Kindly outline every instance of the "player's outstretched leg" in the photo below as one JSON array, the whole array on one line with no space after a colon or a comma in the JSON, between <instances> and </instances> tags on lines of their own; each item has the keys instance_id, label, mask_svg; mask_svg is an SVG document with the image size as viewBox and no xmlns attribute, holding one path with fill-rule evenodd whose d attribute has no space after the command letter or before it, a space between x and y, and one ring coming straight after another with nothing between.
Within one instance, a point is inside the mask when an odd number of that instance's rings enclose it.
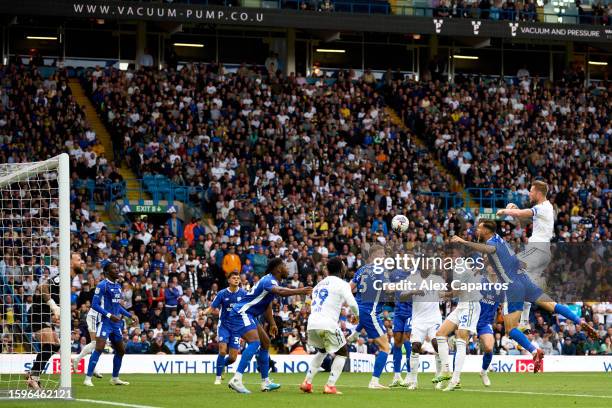
<instances>
[{"instance_id":1,"label":"player's outstretched leg","mask_svg":"<svg viewBox=\"0 0 612 408\"><path fill-rule=\"evenodd\" d=\"M553 302L542 302L538 301L538 305L551 312L561 315L575 323L576 325L581 327L585 334L593 340L598 340L599 336L595 329L589 325L586 321L583 321L565 305Z\"/></svg>"}]
</instances>

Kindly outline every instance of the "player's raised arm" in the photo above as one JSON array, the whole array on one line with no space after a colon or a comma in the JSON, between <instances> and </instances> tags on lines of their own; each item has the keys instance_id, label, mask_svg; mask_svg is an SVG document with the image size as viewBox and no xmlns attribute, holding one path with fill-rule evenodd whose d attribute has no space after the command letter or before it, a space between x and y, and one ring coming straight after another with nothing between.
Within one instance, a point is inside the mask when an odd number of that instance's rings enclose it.
<instances>
[{"instance_id":1,"label":"player's raised arm","mask_svg":"<svg viewBox=\"0 0 612 408\"><path fill-rule=\"evenodd\" d=\"M491 245L482 243L467 241L460 237L455 235L456 236L451 237L451 243L458 243L468 247L478 252L486 254L492 254L496 252L496 247Z\"/></svg>"},{"instance_id":2,"label":"player's raised arm","mask_svg":"<svg viewBox=\"0 0 612 408\"><path fill-rule=\"evenodd\" d=\"M510 208L502 209L498 210L496 214L498 217L503 216L510 216L515 218L524 219L532 217L536 215L537 210L534 206L534 208L522 209L514 208Z\"/></svg>"}]
</instances>

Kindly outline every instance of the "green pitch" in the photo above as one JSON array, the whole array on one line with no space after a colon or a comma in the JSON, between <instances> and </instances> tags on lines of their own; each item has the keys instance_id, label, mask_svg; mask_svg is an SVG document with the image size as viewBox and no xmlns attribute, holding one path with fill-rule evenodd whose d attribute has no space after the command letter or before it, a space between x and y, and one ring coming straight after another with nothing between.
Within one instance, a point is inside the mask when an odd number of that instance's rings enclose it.
<instances>
[{"instance_id":1,"label":"green pitch","mask_svg":"<svg viewBox=\"0 0 612 408\"><path fill-rule=\"evenodd\" d=\"M82 385L82 376L73 376L76 401L68 403L56 402L29 402L1 401L0 406L13 407L86 407L90 408L118 406L129 407L177 407L268 408L272 407L307 408L328 406L353 408L366 406L377 407L426 407L447 406L455 408L493 407L497 408L508 407L612 407L612 375L603 373L583 373L501 374L491 373L492 388L483 387L478 374L463 374L462 379L463 390L448 392L435 391L430 382L432 374L419 374L419 391L409 391L404 388L385 390L368 390L367 385L371 375L343 373L337 385L344 395L322 395L322 388L329 373L321 373L315 378L313 394L302 394L298 387L303 379L303 374L276 374L271 377L283 386L280 390L269 393L259 392L259 377L255 375L245 375L244 382L253 393L249 395L239 395L226 386L231 374L225 374L224 385L214 386L214 375L125 375L120 377L132 383L128 386L121 387L109 385L109 374L102 379L94 379L95 387L89 388ZM380 381L387 385L393 376L386 374Z\"/></svg>"}]
</instances>

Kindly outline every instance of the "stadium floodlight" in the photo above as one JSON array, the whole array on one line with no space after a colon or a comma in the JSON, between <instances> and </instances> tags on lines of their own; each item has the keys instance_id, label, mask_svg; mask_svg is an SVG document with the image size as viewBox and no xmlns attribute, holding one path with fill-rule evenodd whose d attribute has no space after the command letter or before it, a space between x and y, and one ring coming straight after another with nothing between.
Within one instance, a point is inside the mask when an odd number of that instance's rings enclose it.
<instances>
[{"instance_id":1,"label":"stadium floodlight","mask_svg":"<svg viewBox=\"0 0 612 408\"><path fill-rule=\"evenodd\" d=\"M56 36L27 36L26 38L29 40L42 40L57 41L58 37Z\"/></svg>"},{"instance_id":2,"label":"stadium floodlight","mask_svg":"<svg viewBox=\"0 0 612 408\"><path fill-rule=\"evenodd\" d=\"M346 50L342 49L329 49L320 48L316 49L316 52L321 53L346 53Z\"/></svg>"},{"instance_id":3,"label":"stadium floodlight","mask_svg":"<svg viewBox=\"0 0 612 408\"><path fill-rule=\"evenodd\" d=\"M590 65L599 66L607 66L608 64L608 62L600 61L588 61L589 66Z\"/></svg>"},{"instance_id":4,"label":"stadium floodlight","mask_svg":"<svg viewBox=\"0 0 612 408\"><path fill-rule=\"evenodd\" d=\"M453 55L454 60L455 59L472 60L478 60L479 58L478 56L462 55Z\"/></svg>"},{"instance_id":5,"label":"stadium floodlight","mask_svg":"<svg viewBox=\"0 0 612 408\"><path fill-rule=\"evenodd\" d=\"M65 153L45 161L30 163L0 163L0 246L0 295L11 298L12 302L0 302L0 315L12 312L15 318L15 324L7 326L9 331L2 334L3 340L8 339L8 351L3 349L0 371L0 397L10 396L11 390L24 389L24 366L33 362L37 355L60 353L59 364L57 358L48 359L48 364L35 374L36 363L32 365L31 375L38 377L40 385L45 391L55 390L51 398L70 398L71 376L71 349L70 202L70 183L69 156ZM29 278L40 283L37 289L25 288L22 282ZM32 296L34 302L28 309L26 303L26 296ZM55 340L49 339L59 333L59 348ZM51 306L51 299L59 297L59 309L56 302ZM36 310L51 310L47 312L36 313ZM61 374L58 383L56 373Z\"/></svg>"},{"instance_id":6,"label":"stadium floodlight","mask_svg":"<svg viewBox=\"0 0 612 408\"><path fill-rule=\"evenodd\" d=\"M204 46L204 44L200 43L184 43L178 42L173 44L176 47L184 47L199 48L203 48Z\"/></svg>"}]
</instances>

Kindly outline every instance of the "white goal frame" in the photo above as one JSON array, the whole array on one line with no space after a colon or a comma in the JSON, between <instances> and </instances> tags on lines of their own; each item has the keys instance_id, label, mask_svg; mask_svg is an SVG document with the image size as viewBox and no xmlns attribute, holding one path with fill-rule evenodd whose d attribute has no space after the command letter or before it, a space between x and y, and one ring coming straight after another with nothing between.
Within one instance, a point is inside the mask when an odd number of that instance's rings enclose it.
<instances>
[{"instance_id":1,"label":"white goal frame","mask_svg":"<svg viewBox=\"0 0 612 408\"><path fill-rule=\"evenodd\" d=\"M65 153L44 161L33 163L10 174L0 177L0 187L19 182L26 181L34 175L57 170L58 193L59 231L59 265L60 287L60 369L60 387L66 389L71 388L71 308L70 297L71 293L70 258L70 180L69 155Z\"/></svg>"}]
</instances>

